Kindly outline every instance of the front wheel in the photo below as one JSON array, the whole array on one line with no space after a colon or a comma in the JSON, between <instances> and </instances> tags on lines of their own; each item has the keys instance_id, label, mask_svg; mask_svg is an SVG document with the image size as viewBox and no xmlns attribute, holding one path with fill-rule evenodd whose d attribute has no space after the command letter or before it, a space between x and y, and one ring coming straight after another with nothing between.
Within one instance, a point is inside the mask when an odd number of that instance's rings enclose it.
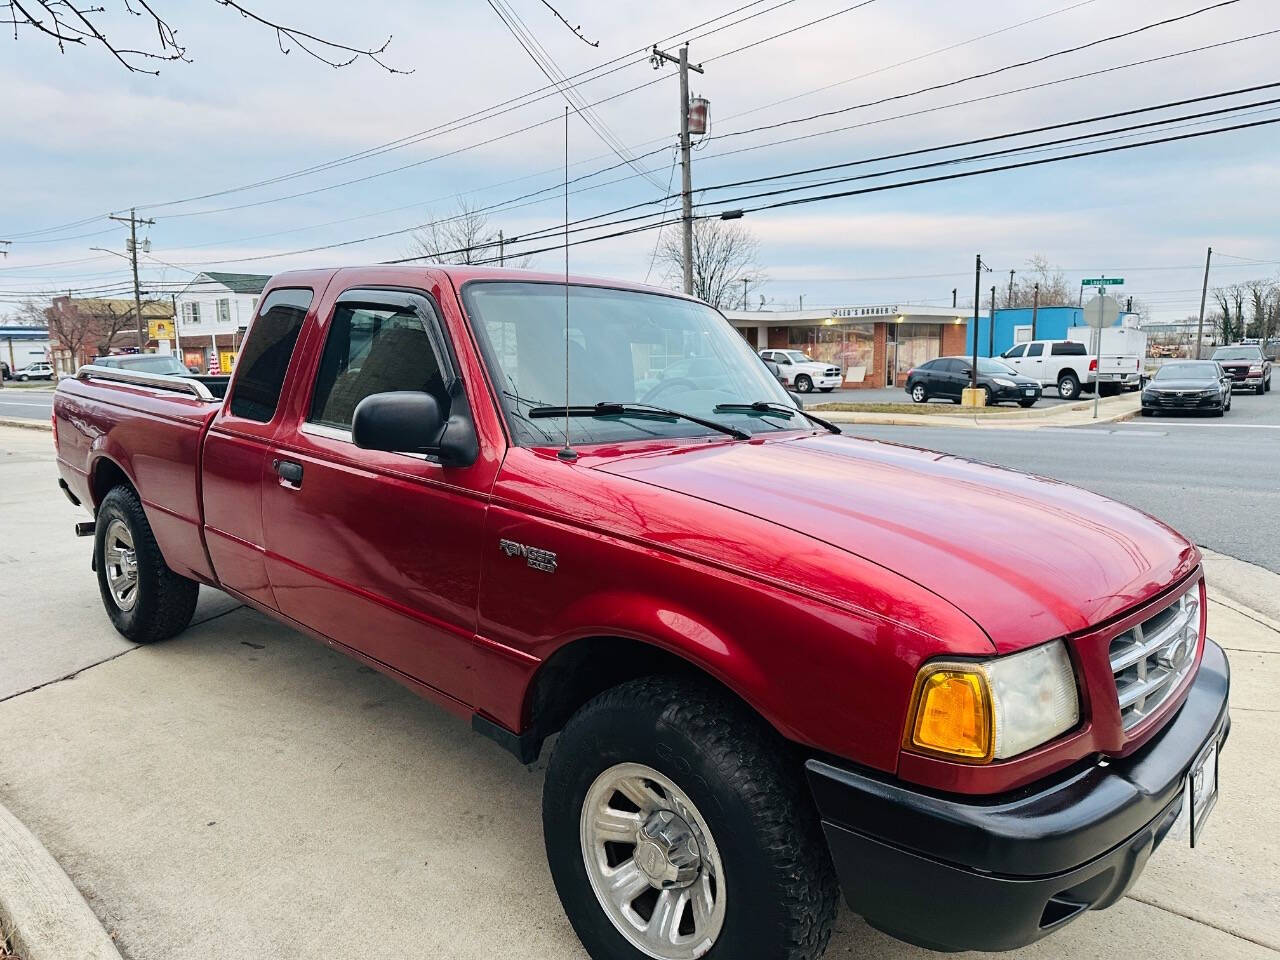
<instances>
[{"instance_id":1,"label":"front wheel","mask_svg":"<svg viewBox=\"0 0 1280 960\"><path fill-rule=\"evenodd\" d=\"M801 374L796 377L794 382L796 391L800 393L811 393L814 388L812 379L807 375Z\"/></svg>"},{"instance_id":2,"label":"front wheel","mask_svg":"<svg viewBox=\"0 0 1280 960\"><path fill-rule=\"evenodd\" d=\"M544 834L552 876L570 922L593 960L735 960L746 957L816 960L827 946L836 909L838 886L813 806L786 742L741 704L693 680L648 677L610 689L584 706L565 726L548 765L543 798Z\"/></svg>"},{"instance_id":3,"label":"front wheel","mask_svg":"<svg viewBox=\"0 0 1280 960\"><path fill-rule=\"evenodd\" d=\"M115 628L128 639L140 644L170 638L185 629L193 615L198 595L199 584L173 572L165 563L137 494L127 486L118 486L107 494L97 511L94 560L103 604Z\"/></svg>"},{"instance_id":4,"label":"front wheel","mask_svg":"<svg viewBox=\"0 0 1280 960\"><path fill-rule=\"evenodd\" d=\"M1256 388L1256 395L1263 395L1266 391L1266 386L1265 382L1260 382Z\"/></svg>"},{"instance_id":5,"label":"front wheel","mask_svg":"<svg viewBox=\"0 0 1280 960\"><path fill-rule=\"evenodd\" d=\"M26 382L28 378L25 374L21 374L16 377L18 382Z\"/></svg>"},{"instance_id":6,"label":"front wheel","mask_svg":"<svg viewBox=\"0 0 1280 960\"><path fill-rule=\"evenodd\" d=\"M1027 408L1033 407L1037 400L1034 399L1024 399L1018 401L1020 407Z\"/></svg>"},{"instance_id":7,"label":"front wheel","mask_svg":"<svg viewBox=\"0 0 1280 960\"><path fill-rule=\"evenodd\" d=\"M910 395L912 400L916 403L925 403L928 399L928 393L926 388L923 383L917 383L912 387Z\"/></svg>"}]
</instances>

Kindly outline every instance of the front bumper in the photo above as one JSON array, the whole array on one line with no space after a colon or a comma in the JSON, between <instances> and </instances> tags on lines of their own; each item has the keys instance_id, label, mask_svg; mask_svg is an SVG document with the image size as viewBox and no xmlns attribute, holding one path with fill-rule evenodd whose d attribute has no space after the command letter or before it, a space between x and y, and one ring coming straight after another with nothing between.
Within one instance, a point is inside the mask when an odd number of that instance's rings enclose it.
<instances>
[{"instance_id":1,"label":"front bumper","mask_svg":"<svg viewBox=\"0 0 1280 960\"><path fill-rule=\"evenodd\" d=\"M1255 389L1264 382L1263 376L1252 376L1244 378L1232 380L1232 388L1248 388Z\"/></svg>"},{"instance_id":2,"label":"front bumper","mask_svg":"<svg viewBox=\"0 0 1280 960\"><path fill-rule=\"evenodd\" d=\"M1048 786L1026 788L1004 796L963 798L917 792L901 784L810 759L807 764L809 780L847 902L873 925L904 941L936 950L1012 950L1038 940L1087 910L1109 907L1129 888L1182 810L1186 773L1211 739L1225 740L1229 731L1229 666L1221 647L1208 640L1198 674L1182 707L1159 734L1130 756L1071 770Z\"/></svg>"},{"instance_id":3,"label":"front bumper","mask_svg":"<svg viewBox=\"0 0 1280 960\"><path fill-rule=\"evenodd\" d=\"M839 376L823 376L814 378L814 382L815 386L821 389L828 389L840 387L844 380Z\"/></svg>"},{"instance_id":4,"label":"front bumper","mask_svg":"<svg viewBox=\"0 0 1280 960\"><path fill-rule=\"evenodd\" d=\"M1188 411L1205 410L1220 410L1226 405L1226 395L1222 393L1217 393L1207 396L1191 396L1171 394L1154 394L1143 393L1141 400L1142 409L1155 410L1184 410Z\"/></svg>"},{"instance_id":5,"label":"front bumper","mask_svg":"<svg viewBox=\"0 0 1280 960\"><path fill-rule=\"evenodd\" d=\"M996 385L991 387L993 400L997 402L1004 402L1028 400L1039 400L1042 395L1042 386L1029 384L1021 384L1013 387L1009 387Z\"/></svg>"}]
</instances>

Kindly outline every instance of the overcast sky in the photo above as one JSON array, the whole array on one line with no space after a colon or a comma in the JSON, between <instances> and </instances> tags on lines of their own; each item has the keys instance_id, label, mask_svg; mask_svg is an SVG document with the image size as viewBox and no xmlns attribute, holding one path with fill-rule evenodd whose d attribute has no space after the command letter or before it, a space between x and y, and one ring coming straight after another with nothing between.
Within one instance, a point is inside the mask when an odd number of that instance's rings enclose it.
<instances>
[{"instance_id":1,"label":"overcast sky","mask_svg":"<svg viewBox=\"0 0 1280 960\"><path fill-rule=\"evenodd\" d=\"M158 290L201 269L253 272L380 261L410 252L405 233L330 249L299 251L404 229L452 211L459 195L486 207L559 183L563 148L559 95L460 127L431 130L547 85L485 0L434 4L408 0L247 0L250 9L321 36L374 47L393 34L385 61L414 73L394 76L363 60L337 71L294 51L283 56L274 34L207 0L158 0L193 62L161 64L159 77L127 73L101 48L58 50L33 31L0 37L0 184L0 240L12 240L0 265L0 315L27 292L125 283L129 265L93 245L123 252L125 230L99 216L131 207L156 220L143 278ZM604 125L637 155L648 179L624 165L573 184L572 219L662 198L671 175L679 98L674 68L655 71L634 51L661 39L694 37L691 59L707 64L692 89L711 100L712 131L694 156L695 188L985 137L1273 82L1280 34L968 104L954 104L1280 28L1272 0L1243 0L1129 37L931 92L911 93L1197 10L1214 0L986 0L874 0L855 10L847 0L765 0L702 28L690 29L741 5L741 0L655 0L641 4L556 0L556 7L598 47L580 41L538 0L507 0L567 75L616 59L620 69L578 87ZM1274 275L1279 263L1276 127L1266 127L1027 169L748 214L742 221L759 238L773 306L950 302L952 287L971 299L975 252L996 268L985 288L1040 253L1076 279L1102 273L1127 278L1122 293L1142 298L1161 319L1195 313L1206 245L1220 252L1212 284ZM1073 151L1136 141L1116 127L1280 98L1279 87L1163 112L822 174L848 176L1083 133L1105 134L1105 143L1076 142ZM661 268L650 271L655 232L575 246L573 272L660 282ZM560 223L563 200L553 190L489 214L492 227L515 237ZM570 128L571 178L621 164L598 134L576 117ZM1257 105L1206 124L1202 117L1144 131L1148 139L1280 117L1280 105ZM106 0L108 35L132 46L154 42L118 0ZM239 189L414 135L423 136L376 156L262 186ZM735 196L794 185L809 177L698 195L709 211ZM1057 148L913 174L926 176L1060 154ZM906 179L899 175L822 188L819 194ZM740 131L837 110L833 115L750 133ZM828 20L735 52L741 47L831 14ZM559 270L560 254L544 252L534 266ZM625 218L662 209L655 204L616 215Z\"/></svg>"}]
</instances>

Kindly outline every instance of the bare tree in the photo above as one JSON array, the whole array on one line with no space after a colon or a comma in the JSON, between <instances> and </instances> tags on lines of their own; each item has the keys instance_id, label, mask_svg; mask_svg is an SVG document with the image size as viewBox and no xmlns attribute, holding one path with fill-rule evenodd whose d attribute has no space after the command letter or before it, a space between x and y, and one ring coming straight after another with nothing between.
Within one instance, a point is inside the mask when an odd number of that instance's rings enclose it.
<instances>
[{"instance_id":1,"label":"bare tree","mask_svg":"<svg viewBox=\"0 0 1280 960\"><path fill-rule=\"evenodd\" d=\"M1035 286L1039 285L1038 301L1040 306L1056 306L1071 305L1076 298L1077 291L1066 279L1060 268L1051 265L1047 257L1036 254L1026 260L1027 268L1016 274L1010 299L1008 287L998 287L997 295L1003 294L1004 307L1032 307L1036 297Z\"/></svg>"},{"instance_id":2,"label":"bare tree","mask_svg":"<svg viewBox=\"0 0 1280 960\"><path fill-rule=\"evenodd\" d=\"M698 219L693 223L693 295L719 309L733 308L740 305L745 309L751 290L758 290L768 279L759 262L759 242L751 231L742 224L714 219ZM664 229L659 241L657 256L664 268L667 281L673 285L680 284L683 274L683 253L680 227Z\"/></svg>"},{"instance_id":3,"label":"bare tree","mask_svg":"<svg viewBox=\"0 0 1280 960\"><path fill-rule=\"evenodd\" d=\"M99 356L109 354L120 334L133 329L134 310L132 304L100 300L78 301L68 297L58 297L43 311L51 341L58 351L66 353L69 367L74 369L86 347L92 346Z\"/></svg>"},{"instance_id":4,"label":"bare tree","mask_svg":"<svg viewBox=\"0 0 1280 960\"><path fill-rule=\"evenodd\" d=\"M20 30L43 38L65 54L68 45L103 47L130 72L158 75L158 69L146 69L141 64L152 62L191 62L185 45L178 40L178 31L146 0L119 0L115 10L139 18L145 34L154 33L154 38L139 48L107 37L110 12L101 2L81 0L0 0L0 11L8 15L0 24L12 27L15 41L20 37ZM300 29L270 20L234 0L209 0L273 32L281 53L288 55L295 47L311 57L334 68L345 67L364 57L390 73L411 73L390 66L381 59L391 40L390 35L379 47L359 47L324 38Z\"/></svg>"},{"instance_id":5,"label":"bare tree","mask_svg":"<svg viewBox=\"0 0 1280 960\"><path fill-rule=\"evenodd\" d=\"M33 299L25 299L16 309L6 316L6 321L13 324L23 326L44 326L47 322L45 311L46 307Z\"/></svg>"},{"instance_id":6,"label":"bare tree","mask_svg":"<svg viewBox=\"0 0 1280 960\"><path fill-rule=\"evenodd\" d=\"M1223 287L1214 288L1213 293L1218 309L1218 314L1215 319L1215 332L1224 344L1243 337L1245 322L1244 307L1249 295L1248 285L1238 283Z\"/></svg>"},{"instance_id":7,"label":"bare tree","mask_svg":"<svg viewBox=\"0 0 1280 960\"><path fill-rule=\"evenodd\" d=\"M497 230L491 227L489 219L476 205L460 197L456 200L454 213L443 218L432 217L420 228L413 232L409 256L423 258L436 263L459 264L497 263L500 259L505 266L528 267L533 257L526 255L507 256L504 251L504 242L515 242L515 237L499 238Z\"/></svg>"}]
</instances>

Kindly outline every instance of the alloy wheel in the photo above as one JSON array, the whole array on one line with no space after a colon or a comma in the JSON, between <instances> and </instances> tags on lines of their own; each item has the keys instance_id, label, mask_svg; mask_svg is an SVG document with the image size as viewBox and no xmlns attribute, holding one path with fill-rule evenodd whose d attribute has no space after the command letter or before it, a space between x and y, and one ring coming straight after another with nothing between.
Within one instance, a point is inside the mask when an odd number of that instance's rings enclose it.
<instances>
[{"instance_id":1,"label":"alloy wheel","mask_svg":"<svg viewBox=\"0 0 1280 960\"><path fill-rule=\"evenodd\" d=\"M116 605L123 613L131 610L136 605L139 580L137 558L132 535L126 523L120 519L113 519L107 528L103 546L103 559L109 590Z\"/></svg>"}]
</instances>

